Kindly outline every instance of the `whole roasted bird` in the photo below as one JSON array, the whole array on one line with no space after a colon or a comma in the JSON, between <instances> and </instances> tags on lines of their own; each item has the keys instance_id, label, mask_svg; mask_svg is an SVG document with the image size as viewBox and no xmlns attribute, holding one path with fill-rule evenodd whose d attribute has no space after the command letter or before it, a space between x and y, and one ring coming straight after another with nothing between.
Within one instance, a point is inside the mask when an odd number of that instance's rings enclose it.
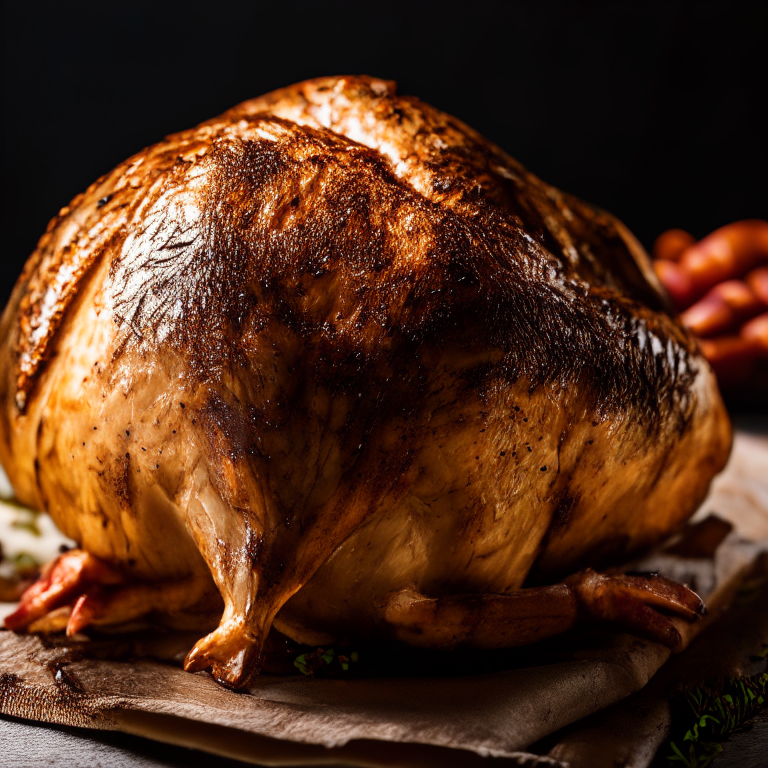
<instances>
[{"instance_id":1,"label":"whole roasted bird","mask_svg":"<svg viewBox=\"0 0 768 768\"><path fill-rule=\"evenodd\" d=\"M0 458L21 501L45 510L80 547L50 565L6 623L15 630L81 629L149 616L172 625L220 624L188 653L186 669L209 669L222 683L241 687L259 668L264 641L272 626L296 641L317 644L344 637L388 637L427 647L522 645L567 629L582 618L610 619L675 647L681 638L666 613L696 619L703 606L694 592L657 576L602 575L590 569L646 549L678 529L697 507L729 454L730 428L712 373L688 333L674 320L644 252L617 219L545 184L467 126L414 98L397 96L392 83L362 76L310 80L248 102L141 152L93 184L52 222L20 278L0 326Z\"/></svg>"}]
</instances>

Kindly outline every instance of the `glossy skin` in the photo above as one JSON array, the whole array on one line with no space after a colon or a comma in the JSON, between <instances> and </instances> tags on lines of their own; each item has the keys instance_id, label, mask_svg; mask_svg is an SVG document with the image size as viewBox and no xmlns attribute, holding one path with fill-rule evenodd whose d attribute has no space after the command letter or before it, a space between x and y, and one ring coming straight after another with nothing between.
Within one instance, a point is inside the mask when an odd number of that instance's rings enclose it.
<instances>
[{"instance_id":1,"label":"glossy skin","mask_svg":"<svg viewBox=\"0 0 768 768\"><path fill-rule=\"evenodd\" d=\"M42 508L88 553L56 565L10 625L22 629L83 591L69 618L71 631L156 610L172 623L210 615L218 592L225 603L220 625L189 653L188 669L210 668L221 682L241 686L258 667L260 650L271 625L302 642L381 634L431 646L520 644L569 627L581 614L615 618L675 645L668 625L636 595L692 618L701 607L685 589L643 581L610 582L588 572L562 586L526 588L641 551L678 529L698 505L729 454L730 428L712 373L688 333L673 320L647 257L624 227L612 217L548 186L462 123L414 99L396 96L391 82L351 77L309 81L242 104L223 116L150 147L95 183L52 223L20 279L0 326L0 457L22 502ZM92 556L123 576L124 587L89 592L100 580ZM44 602L55 583L57 600Z\"/></svg>"}]
</instances>

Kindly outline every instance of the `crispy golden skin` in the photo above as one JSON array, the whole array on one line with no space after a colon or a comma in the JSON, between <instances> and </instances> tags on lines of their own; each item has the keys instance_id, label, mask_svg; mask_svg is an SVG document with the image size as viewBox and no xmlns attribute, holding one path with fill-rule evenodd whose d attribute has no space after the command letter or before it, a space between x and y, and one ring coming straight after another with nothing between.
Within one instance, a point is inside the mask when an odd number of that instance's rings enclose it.
<instances>
[{"instance_id":1,"label":"crispy golden skin","mask_svg":"<svg viewBox=\"0 0 768 768\"><path fill-rule=\"evenodd\" d=\"M261 645L272 624L300 642L381 633L431 645L492 644L498 600L485 612L464 595L509 595L504 611L535 617L539 603L551 630L509 629L502 644L524 643L572 624L597 576L587 574L576 587L524 589L649 547L680 527L696 508L728 456L731 430L710 370L687 333L675 322L642 250L618 220L545 184L460 122L374 78L344 77L308 81L242 104L216 119L150 147L92 185L52 222L20 278L0 327L0 456L21 501L48 511L64 532L126 579L121 595L80 605L76 625L121 618L104 605L138 605L125 588L188 584L187 599L146 597L148 610L189 615L220 593L225 607L221 624L190 653L188 668L211 667L220 681L239 686L258 668Z\"/></svg>"}]
</instances>

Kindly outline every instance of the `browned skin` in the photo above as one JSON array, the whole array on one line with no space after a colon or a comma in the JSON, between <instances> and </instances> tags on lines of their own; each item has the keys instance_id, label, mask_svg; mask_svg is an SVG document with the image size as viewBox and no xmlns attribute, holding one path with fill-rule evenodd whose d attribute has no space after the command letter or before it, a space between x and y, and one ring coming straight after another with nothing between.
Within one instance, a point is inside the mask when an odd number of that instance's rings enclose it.
<instances>
[{"instance_id":1,"label":"browned skin","mask_svg":"<svg viewBox=\"0 0 768 768\"><path fill-rule=\"evenodd\" d=\"M188 669L210 668L221 682L241 686L259 666L260 649L272 624L298 641L319 642L342 636L391 636L425 645L514 645L565 630L580 616L611 618L675 645L674 628L652 605L692 618L701 605L694 594L666 582L582 573L565 584L542 587L580 569L627 557L676 531L696 508L728 456L731 430L710 370L687 333L673 319L643 251L616 219L548 186L462 123L376 79L347 77L309 81L242 104L221 117L148 148L94 184L55 219L25 268L0 325L0 457L22 502L44 509L83 549L122 574L124 586L111 588L75 574L64 591L42 586L10 624L21 630L80 593L69 630L154 610L173 620L210 607L218 591L225 605L220 625L190 652Z\"/></svg>"}]
</instances>

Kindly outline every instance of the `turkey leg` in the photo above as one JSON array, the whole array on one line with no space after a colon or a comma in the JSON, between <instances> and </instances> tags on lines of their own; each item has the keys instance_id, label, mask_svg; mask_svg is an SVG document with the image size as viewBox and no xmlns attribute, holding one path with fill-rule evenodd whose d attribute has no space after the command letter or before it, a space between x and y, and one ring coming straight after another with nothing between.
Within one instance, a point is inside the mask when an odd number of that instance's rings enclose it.
<instances>
[{"instance_id":1,"label":"turkey leg","mask_svg":"<svg viewBox=\"0 0 768 768\"><path fill-rule=\"evenodd\" d=\"M417 646L433 648L450 648L461 645L486 649L496 649L530 644L572 628L580 621L610 621L676 650L681 648L682 638L667 614L680 616L689 621L697 621L705 611L704 603L691 589L654 574L639 576L607 575L585 570L561 584L525 589L507 594L468 594L439 598L428 598L409 588L389 594L381 607L383 618L399 640Z\"/></svg>"},{"instance_id":2,"label":"turkey leg","mask_svg":"<svg viewBox=\"0 0 768 768\"><path fill-rule=\"evenodd\" d=\"M27 630L34 633L65 630L70 637L92 626L117 625L143 617L155 611L168 615L172 615L197 604L209 594L209 581L193 577L161 582L128 582L125 577L108 564L83 550L73 549L63 554L44 568L38 580L23 593L18 609L5 619L6 627L18 632Z\"/></svg>"},{"instance_id":3,"label":"turkey leg","mask_svg":"<svg viewBox=\"0 0 768 768\"><path fill-rule=\"evenodd\" d=\"M187 671L209 670L219 682L229 687L237 687L254 671L259 669L262 651L274 614L280 608L262 594L266 591L259 561L263 523L255 513L244 509L235 509L224 500L213 486L205 470L198 467L193 476L193 489L187 504L189 527L224 602L224 610L218 627L196 643L186 658L184 666Z\"/></svg>"}]
</instances>

